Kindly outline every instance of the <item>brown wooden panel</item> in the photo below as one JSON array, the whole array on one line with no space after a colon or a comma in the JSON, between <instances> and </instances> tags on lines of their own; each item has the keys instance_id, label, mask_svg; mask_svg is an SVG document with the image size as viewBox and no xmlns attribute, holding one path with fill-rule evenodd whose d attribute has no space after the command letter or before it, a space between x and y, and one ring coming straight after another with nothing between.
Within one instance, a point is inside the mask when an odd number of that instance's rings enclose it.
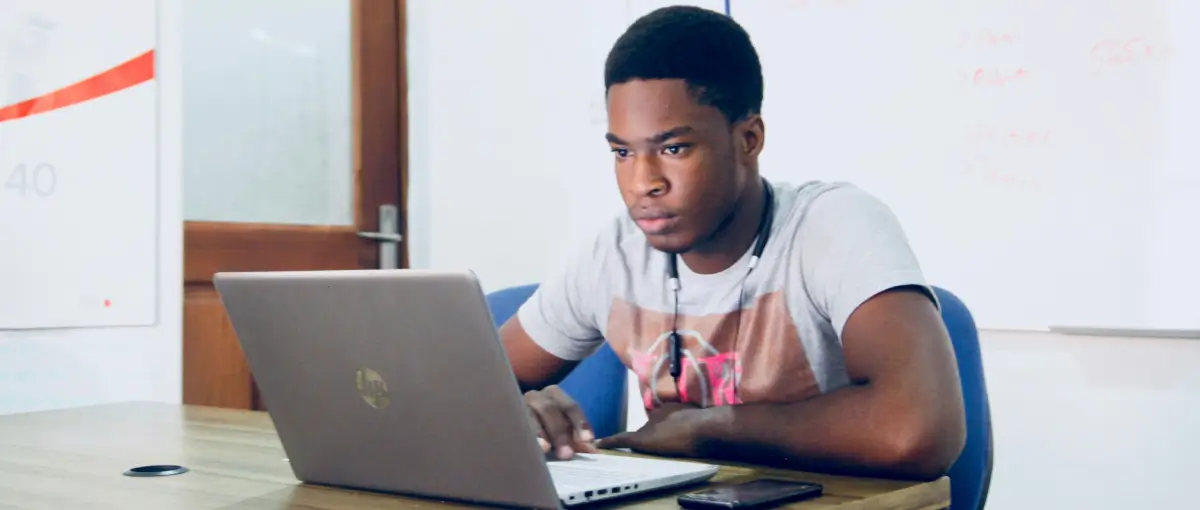
<instances>
[{"instance_id":1,"label":"brown wooden panel","mask_svg":"<svg viewBox=\"0 0 1200 510\"><path fill-rule=\"evenodd\" d=\"M358 128L355 161L358 199L356 216L358 225L365 231L377 231L379 227L379 206L386 204L397 206L403 213L401 186L402 158L405 140L401 131L404 95L400 85L404 73L403 58L399 44L404 36L398 25L403 11L403 3L396 1L358 1L354 29L356 46L354 68L358 85L354 110ZM359 265L374 268L379 266L377 245L359 247ZM401 254L407 252L404 242L398 249ZM400 267L405 267L405 256L401 255ZM402 213L401 234L405 232Z\"/></svg>"},{"instance_id":2,"label":"brown wooden panel","mask_svg":"<svg viewBox=\"0 0 1200 510\"><path fill-rule=\"evenodd\" d=\"M251 374L235 334L217 294L211 285L185 285L185 294L183 320L183 354L185 362L183 368L183 401L190 404L240 408L245 409L252 408L253 403Z\"/></svg>"},{"instance_id":3,"label":"brown wooden panel","mask_svg":"<svg viewBox=\"0 0 1200 510\"><path fill-rule=\"evenodd\" d=\"M214 273L221 271L314 270L335 269L351 269L360 267L356 254L361 243L374 251L378 246L372 241L360 240L352 227L324 227L204 222L186 222L184 229L185 258L184 263L184 281L190 283L210 282Z\"/></svg>"}]
</instances>

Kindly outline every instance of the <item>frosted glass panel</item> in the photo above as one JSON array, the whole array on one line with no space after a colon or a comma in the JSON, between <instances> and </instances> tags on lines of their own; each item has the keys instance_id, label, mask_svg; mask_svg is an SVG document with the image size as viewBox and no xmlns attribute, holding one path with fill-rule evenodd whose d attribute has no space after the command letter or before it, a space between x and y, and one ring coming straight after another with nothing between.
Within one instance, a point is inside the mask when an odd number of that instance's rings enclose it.
<instances>
[{"instance_id":1,"label":"frosted glass panel","mask_svg":"<svg viewBox=\"0 0 1200 510\"><path fill-rule=\"evenodd\" d=\"M184 215L186 220L336 225L353 223L351 0L186 0L183 21L184 112Z\"/></svg>"}]
</instances>

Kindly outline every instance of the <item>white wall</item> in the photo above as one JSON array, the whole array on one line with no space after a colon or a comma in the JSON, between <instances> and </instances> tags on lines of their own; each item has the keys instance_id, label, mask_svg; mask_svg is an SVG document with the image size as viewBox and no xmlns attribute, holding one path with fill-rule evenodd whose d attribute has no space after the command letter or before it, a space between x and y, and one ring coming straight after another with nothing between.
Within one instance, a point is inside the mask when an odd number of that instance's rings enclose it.
<instances>
[{"instance_id":1,"label":"white wall","mask_svg":"<svg viewBox=\"0 0 1200 510\"><path fill-rule=\"evenodd\" d=\"M586 102L589 84L557 83L527 78L529 66L570 66L569 52L587 53L546 19L562 19L554 1L526 1L518 9L492 2L471 2L473 16L457 16L453 8L431 0L409 0L409 107L410 133L409 246L417 267L469 267L477 270L488 289L541 280L579 232L571 231L565 188L582 185L601 193L616 193L613 185L597 186L594 160L610 157L603 147L569 145L573 157L557 159L545 157L566 132L578 133L589 120ZM1200 385L1200 341L1070 337L1052 334L984 331L981 340L990 393L997 450L989 509L1050 508L1116 509L1149 507L1190 497L1187 481L1200 470ZM526 101L549 101L561 116L539 119L544 129L534 133L505 132L506 120L530 113ZM455 152L482 151L491 156L494 165L470 165ZM634 397L628 424L634 429L646 419ZM463 30L432 30L451 22ZM432 60L435 49L440 56L451 52L456 58ZM512 61L490 59L495 54L511 55ZM452 123L453 118L474 118L473 123ZM569 87L580 87L584 92L574 96ZM602 217L606 211L592 210L593 217ZM460 37L464 29L476 37ZM590 75L600 80L600 68Z\"/></svg>"},{"instance_id":2,"label":"white wall","mask_svg":"<svg viewBox=\"0 0 1200 510\"><path fill-rule=\"evenodd\" d=\"M1200 369L1200 342L1194 340L1076 337L1037 333L983 332L983 355L993 414L996 448L994 474L988 509L1045 508L1115 509L1120 508L1184 508L1180 503L1192 499L1190 484L1200 471Z\"/></svg>"},{"instance_id":3,"label":"white wall","mask_svg":"<svg viewBox=\"0 0 1200 510\"><path fill-rule=\"evenodd\" d=\"M178 24L181 0L161 0L158 72L161 115L158 242L159 268L157 278L159 287L158 320L155 327L8 331L0 331L0 414L133 400L180 402L182 390L181 346L182 272L181 159L180 101L181 95ZM78 257L87 257L88 246L80 245ZM47 232L46 235L69 235L69 232ZM120 20L96 20L119 25ZM3 249L20 249L6 245Z\"/></svg>"},{"instance_id":4,"label":"white wall","mask_svg":"<svg viewBox=\"0 0 1200 510\"><path fill-rule=\"evenodd\" d=\"M414 267L465 268L475 270L487 290L538 281L546 263L564 250L564 240L579 233L570 229L569 179L581 170L576 164L582 154L607 154L607 144L600 135L590 144L580 143L580 133L589 126L568 123L551 112L587 114L588 83L578 79L580 72L563 72L561 81L538 79L545 69L578 68L585 45L574 35L587 21L574 2L555 0L528 0L520 2L471 2L466 16L461 2L409 1L408 12L409 217L408 222L410 259ZM461 26L470 39L430 29L453 23ZM494 51L478 51L490 42L505 46L505 59L496 59ZM578 19L579 25L569 26L543 23L544 19ZM489 165L479 166L477 154L488 154Z\"/></svg>"}]
</instances>

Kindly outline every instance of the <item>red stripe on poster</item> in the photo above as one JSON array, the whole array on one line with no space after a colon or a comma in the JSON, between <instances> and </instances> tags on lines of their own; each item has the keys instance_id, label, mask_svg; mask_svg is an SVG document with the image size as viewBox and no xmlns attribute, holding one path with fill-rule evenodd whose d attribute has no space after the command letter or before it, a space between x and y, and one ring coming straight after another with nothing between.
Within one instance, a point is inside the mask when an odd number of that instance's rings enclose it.
<instances>
[{"instance_id":1,"label":"red stripe on poster","mask_svg":"<svg viewBox=\"0 0 1200 510\"><path fill-rule=\"evenodd\" d=\"M153 79L155 74L155 51L151 50L105 71L58 90L11 105L0 107L0 122L14 120L71 106L123 90Z\"/></svg>"}]
</instances>

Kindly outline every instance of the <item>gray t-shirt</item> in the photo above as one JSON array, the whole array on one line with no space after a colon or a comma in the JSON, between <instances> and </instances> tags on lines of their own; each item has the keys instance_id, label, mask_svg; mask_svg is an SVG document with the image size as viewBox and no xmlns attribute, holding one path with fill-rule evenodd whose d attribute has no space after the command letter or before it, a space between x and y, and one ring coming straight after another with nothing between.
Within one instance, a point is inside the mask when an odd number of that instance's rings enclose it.
<instances>
[{"instance_id":1,"label":"gray t-shirt","mask_svg":"<svg viewBox=\"0 0 1200 510\"><path fill-rule=\"evenodd\" d=\"M677 319L674 314L674 296L668 284L668 256L654 249L626 213L614 219L585 248L550 277L518 311L519 322L534 341L549 353L566 360L580 360L591 354L606 340L638 378L644 405L649 409L664 401L681 401L703 406L759 402L794 402L849 385L840 337L847 320L860 304L884 290L912 284L928 289L918 263L895 216L882 202L856 187L841 183L812 182L799 186L773 183L775 215L769 239L757 268L749 272L750 249L732 266L717 274L696 274L679 258L680 287ZM674 322L683 340L683 372L678 389L669 373L668 338Z\"/></svg>"}]
</instances>

